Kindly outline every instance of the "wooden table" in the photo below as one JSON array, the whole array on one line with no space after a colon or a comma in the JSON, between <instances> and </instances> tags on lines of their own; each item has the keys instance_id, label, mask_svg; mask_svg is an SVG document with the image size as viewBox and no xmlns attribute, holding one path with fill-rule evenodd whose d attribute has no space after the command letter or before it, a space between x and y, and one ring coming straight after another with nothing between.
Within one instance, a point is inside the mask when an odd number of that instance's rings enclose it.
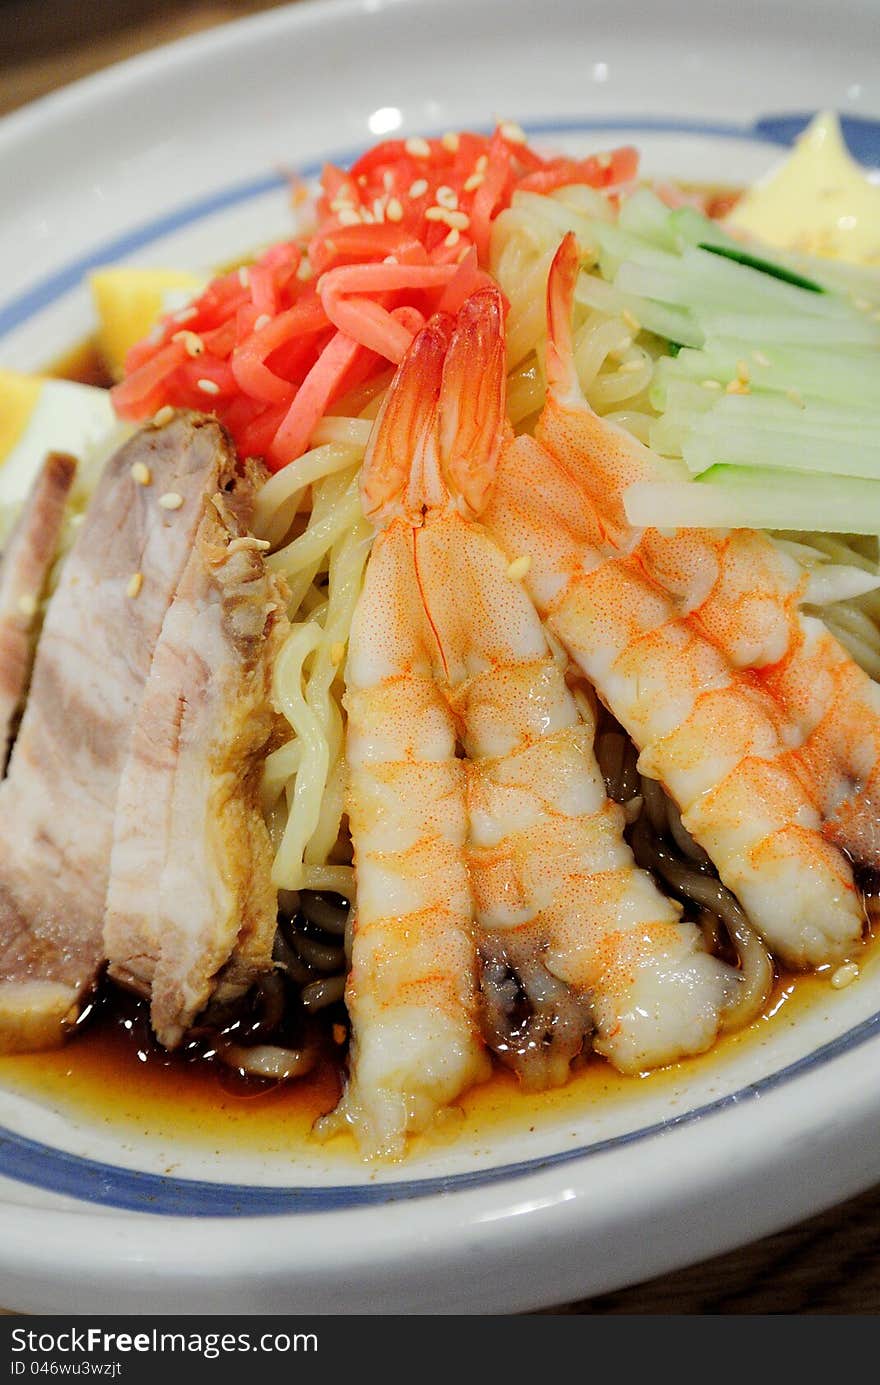
<instances>
[{"instance_id":1,"label":"wooden table","mask_svg":"<svg viewBox=\"0 0 880 1385\"><path fill-rule=\"evenodd\" d=\"M797 1227L736 1252L620 1292L550 1310L558 1314L683 1313L880 1313L880 1193L878 1189ZM87 6L67 0L0 0L0 114L63 84L133 54L212 25L273 7L273 0L91 0Z\"/></svg>"}]
</instances>

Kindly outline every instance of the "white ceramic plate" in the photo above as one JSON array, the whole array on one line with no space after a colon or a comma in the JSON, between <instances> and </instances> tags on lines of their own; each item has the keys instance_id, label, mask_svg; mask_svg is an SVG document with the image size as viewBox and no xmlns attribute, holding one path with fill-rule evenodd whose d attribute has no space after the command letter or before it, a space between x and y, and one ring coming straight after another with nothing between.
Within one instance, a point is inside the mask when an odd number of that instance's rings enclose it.
<instances>
[{"instance_id":1,"label":"white ceramic plate","mask_svg":"<svg viewBox=\"0 0 880 1385\"><path fill-rule=\"evenodd\" d=\"M307 1156L218 1151L145 1133L137 1138L82 1111L4 1090L0 1100L0 1302L41 1311L505 1312L551 1304L633 1282L752 1239L854 1193L880 1177L880 974L870 971L848 991L827 993L794 1023L769 1026L764 1036L660 1085L636 1084L625 1099L551 1113L531 1131L492 1129L420 1155L400 1169L376 1172L317 1148ZM104 261L206 267L289 229L282 169L314 172L324 157L346 158L382 134L492 125L496 115L515 117L545 143L591 150L625 138L641 145L647 170L692 178L746 181L770 167L809 113L828 104L852 115L848 130L863 156L880 163L880 76L875 59L877 4L746 1L719 4L506 0L343 0L276 11L143 57L53 96L0 124L0 264L0 364L34 369L89 330L83 274Z\"/></svg>"}]
</instances>

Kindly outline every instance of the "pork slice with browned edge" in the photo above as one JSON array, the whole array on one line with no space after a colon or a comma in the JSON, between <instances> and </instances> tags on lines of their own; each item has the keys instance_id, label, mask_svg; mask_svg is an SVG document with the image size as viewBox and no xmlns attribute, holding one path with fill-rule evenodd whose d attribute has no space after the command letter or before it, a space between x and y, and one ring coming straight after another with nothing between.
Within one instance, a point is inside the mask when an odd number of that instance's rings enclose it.
<instances>
[{"instance_id":1,"label":"pork slice with browned edge","mask_svg":"<svg viewBox=\"0 0 880 1385\"><path fill-rule=\"evenodd\" d=\"M17 713L23 700L31 665L33 636L40 600L57 550L67 502L76 472L76 459L64 454L50 453L38 472L21 512L6 542L0 562L0 768L5 765Z\"/></svg>"},{"instance_id":2,"label":"pork slice with browned edge","mask_svg":"<svg viewBox=\"0 0 880 1385\"><path fill-rule=\"evenodd\" d=\"M287 629L284 589L266 568L261 546L247 531L254 482L248 474L205 510L194 548L160 634L119 792L105 927L110 976L151 998L151 1022L164 1046L174 1047L209 1000L230 1000L248 989L257 976L271 967L278 899L271 881L271 843L258 798L262 761L278 726L270 695L274 657Z\"/></svg>"},{"instance_id":3,"label":"pork slice with browned edge","mask_svg":"<svg viewBox=\"0 0 880 1385\"><path fill-rule=\"evenodd\" d=\"M145 428L118 451L105 468L47 609L26 706L5 781L0 786L0 1052L45 1048L60 1042L74 1022L104 960L102 929L118 788L159 632L188 560L210 499L233 479L235 458L218 423L198 415L178 414L166 426Z\"/></svg>"}]
</instances>

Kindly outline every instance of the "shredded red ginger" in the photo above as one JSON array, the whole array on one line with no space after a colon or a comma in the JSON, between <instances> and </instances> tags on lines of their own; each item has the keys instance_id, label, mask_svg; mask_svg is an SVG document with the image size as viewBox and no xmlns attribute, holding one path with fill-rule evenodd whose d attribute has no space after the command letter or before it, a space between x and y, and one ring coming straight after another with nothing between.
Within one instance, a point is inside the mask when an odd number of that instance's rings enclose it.
<instances>
[{"instance_id":1,"label":"shredded red ginger","mask_svg":"<svg viewBox=\"0 0 880 1385\"><path fill-rule=\"evenodd\" d=\"M638 156L631 147L582 160L542 157L529 147L518 128L502 123L490 137L466 132L437 139L388 140L363 155L348 172L327 164L321 177L317 232L307 241L278 243L246 267L217 277L187 308L163 317L152 333L128 351L124 380L111 391L116 410L123 419L142 420L166 405L214 412L228 429L241 457L262 456L274 472L307 451L313 430L330 406L401 359L414 335L432 312L454 311L485 278L492 222L518 189L545 193L572 183L611 188L635 177Z\"/></svg>"}]
</instances>

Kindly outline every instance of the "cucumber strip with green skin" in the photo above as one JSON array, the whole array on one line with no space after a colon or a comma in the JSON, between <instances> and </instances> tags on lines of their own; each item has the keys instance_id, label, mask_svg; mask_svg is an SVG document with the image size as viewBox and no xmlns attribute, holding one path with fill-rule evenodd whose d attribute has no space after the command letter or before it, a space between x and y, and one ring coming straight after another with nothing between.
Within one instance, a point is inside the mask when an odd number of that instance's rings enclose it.
<instances>
[{"instance_id":1,"label":"cucumber strip with green skin","mask_svg":"<svg viewBox=\"0 0 880 1385\"><path fill-rule=\"evenodd\" d=\"M637 527L676 528L745 528L799 530L815 532L870 534L880 533L880 481L814 475L802 472L775 472L757 467L714 466L697 482L644 481L628 487L623 498L628 521Z\"/></svg>"},{"instance_id":2,"label":"cucumber strip with green skin","mask_svg":"<svg viewBox=\"0 0 880 1385\"><path fill-rule=\"evenodd\" d=\"M594 275L582 273L578 276L574 297L578 303L612 315L618 315L627 311L647 330L664 339L674 339L687 345L698 346L703 343L703 335L687 315L675 309L625 295L612 285Z\"/></svg>"},{"instance_id":3,"label":"cucumber strip with green skin","mask_svg":"<svg viewBox=\"0 0 880 1385\"><path fill-rule=\"evenodd\" d=\"M768 452L780 444L790 441L800 446L808 446L814 442L820 446L836 445L840 449L863 449L870 452L877 451L880 435L873 429L867 430L855 424L838 428L810 420L809 413L801 413L798 420L793 419L788 423L772 418L750 417L746 415L733 415L724 411L719 404L714 410L690 414L691 431L698 436L713 438L716 443L723 442L726 436L751 437ZM684 420L688 415L674 412L671 416Z\"/></svg>"},{"instance_id":4,"label":"cucumber strip with green skin","mask_svg":"<svg viewBox=\"0 0 880 1385\"><path fill-rule=\"evenodd\" d=\"M672 364L661 358L656 365L653 379L649 388L649 402L659 413L687 418L711 409L718 400L719 391L704 386L701 381L691 378L683 378L663 367Z\"/></svg>"},{"instance_id":5,"label":"cucumber strip with green skin","mask_svg":"<svg viewBox=\"0 0 880 1385\"><path fill-rule=\"evenodd\" d=\"M638 190L623 202L616 225L596 218L596 239L619 264L631 257L650 264L652 252L682 254L686 248L704 250L810 292L865 301L867 305L880 305L880 272L876 267L853 265L759 244L747 246L727 233L721 225L689 207L670 210L647 187Z\"/></svg>"},{"instance_id":6,"label":"cucumber strip with green skin","mask_svg":"<svg viewBox=\"0 0 880 1385\"><path fill-rule=\"evenodd\" d=\"M678 353L675 366L662 361L662 378L666 381L679 378L702 382L706 378L725 383L736 376L742 363L746 364L752 388L759 391L783 394L792 389L797 390L805 399L823 399L836 404L850 404L857 407L873 398L880 401L880 352L865 349L859 346L841 347L834 352L817 351L814 347L780 344L765 351L755 349L745 340L711 339L702 350L685 349Z\"/></svg>"},{"instance_id":7,"label":"cucumber strip with green skin","mask_svg":"<svg viewBox=\"0 0 880 1385\"><path fill-rule=\"evenodd\" d=\"M737 248L738 244L719 224L690 207L682 207L669 211L670 228L680 248L686 245L697 246L701 245Z\"/></svg>"},{"instance_id":8,"label":"cucumber strip with green skin","mask_svg":"<svg viewBox=\"0 0 880 1385\"><path fill-rule=\"evenodd\" d=\"M780 256L787 267L814 279L830 292L849 296L856 307L856 300L867 305L857 310L866 311L880 307L880 268L875 265L862 265L825 258L820 259L800 252L789 251Z\"/></svg>"},{"instance_id":9,"label":"cucumber strip with green skin","mask_svg":"<svg viewBox=\"0 0 880 1385\"><path fill-rule=\"evenodd\" d=\"M719 223L704 216L692 208L685 207L668 212L669 228L665 238L677 241L679 247L688 244L714 250L716 254L731 252L731 258L738 253L752 254L752 258L782 270L797 280L815 284L820 291L849 295L867 300L873 304L880 304L880 274L876 268L820 258L806 254L758 244L754 248L746 247L727 233ZM637 231L637 224L630 228Z\"/></svg>"},{"instance_id":10,"label":"cucumber strip with green skin","mask_svg":"<svg viewBox=\"0 0 880 1385\"><path fill-rule=\"evenodd\" d=\"M651 450L662 456L670 458L680 458L685 444L691 433L690 422L682 422L680 418L664 416L651 422L648 434L648 443Z\"/></svg>"},{"instance_id":11,"label":"cucumber strip with green skin","mask_svg":"<svg viewBox=\"0 0 880 1385\"><path fill-rule=\"evenodd\" d=\"M696 425L683 441L681 454L688 468L695 474L705 473L716 463L870 479L880 479L880 446L871 447L848 444L837 439L791 435L769 435L758 430L733 428L729 426L703 430Z\"/></svg>"},{"instance_id":12,"label":"cucumber strip with green skin","mask_svg":"<svg viewBox=\"0 0 880 1385\"><path fill-rule=\"evenodd\" d=\"M869 442L873 440L871 435L880 422L880 400L877 406L838 406L822 401L796 403L784 396L753 393L748 395L725 394L716 399L714 407L719 416L732 422L772 427L778 425L781 430L813 429L834 435L849 433L858 439L867 433Z\"/></svg>"},{"instance_id":13,"label":"cucumber strip with green skin","mask_svg":"<svg viewBox=\"0 0 880 1385\"><path fill-rule=\"evenodd\" d=\"M880 495L880 482L832 477L818 477L807 473L791 474L769 473L762 468L735 467L718 465L704 476L699 484L711 483L736 490L750 488L755 484L774 493L784 495L789 498L795 497L801 488L828 501L837 496L861 497L868 503L873 503ZM880 532L873 527L867 532L874 533Z\"/></svg>"},{"instance_id":14,"label":"cucumber strip with green skin","mask_svg":"<svg viewBox=\"0 0 880 1385\"><path fill-rule=\"evenodd\" d=\"M711 309L753 313L758 317L774 310L822 324L835 319L849 320L858 315L853 306L844 299L832 294L814 294L703 249L687 246L679 257L654 250L633 253L621 259L613 280L621 290L690 309L701 323L704 314ZM750 335L756 335L754 322Z\"/></svg>"},{"instance_id":15,"label":"cucumber strip with green skin","mask_svg":"<svg viewBox=\"0 0 880 1385\"><path fill-rule=\"evenodd\" d=\"M600 275L580 275L577 301L608 313L630 312L645 329L665 339L668 353L657 362L647 397L660 416L650 424L648 438L658 460L658 476L632 489L633 522L645 524L746 526L880 534L880 431L880 324L869 310L880 289L880 278L768 250L747 248L692 208L668 209L647 189L623 203L617 223L597 222L595 229ZM683 463L700 481L662 481L659 467ZM647 518L655 486L666 508L674 503L666 518Z\"/></svg>"},{"instance_id":16,"label":"cucumber strip with green skin","mask_svg":"<svg viewBox=\"0 0 880 1385\"><path fill-rule=\"evenodd\" d=\"M880 347L880 324L854 311L851 316L820 320L800 314L788 314L774 310L758 315L753 311L744 311L739 308L727 310L713 305L700 313L701 341L719 338L745 338L767 353L776 345L789 345L814 348L818 351L859 346ZM816 298L816 302L830 301L830 296L824 299Z\"/></svg>"},{"instance_id":17,"label":"cucumber strip with green skin","mask_svg":"<svg viewBox=\"0 0 880 1385\"><path fill-rule=\"evenodd\" d=\"M755 260L794 277L796 281L815 285L821 291L861 298L876 306L880 304L880 272L876 267L855 265L761 244L746 246L726 232L722 225L688 206L671 210L645 187L623 201L618 222L626 230L640 236L656 248L680 251L687 245L713 250L716 254L730 252L732 258L739 254L748 254Z\"/></svg>"},{"instance_id":18,"label":"cucumber strip with green skin","mask_svg":"<svg viewBox=\"0 0 880 1385\"><path fill-rule=\"evenodd\" d=\"M782 266L773 263L739 248L705 241L700 241L697 247L711 253L728 259L809 292L820 294L827 292L823 286L810 279Z\"/></svg>"},{"instance_id":19,"label":"cucumber strip with green skin","mask_svg":"<svg viewBox=\"0 0 880 1385\"><path fill-rule=\"evenodd\" d=\"M680 248L675 226L669 209L649 188L641 188L622 201L617 225L623 229L662 249L674 251Z\"/></svg>"},{"instance_id":20,"label":"cucumber strip with green skin","mask_svg":"<svg viewBox=\"0 0 880 1385\"><path fill-rule=\"evenodd\" d=\"M711 302L752 305L758 310L766 310L768 300L809 316L852 316L856 309L837 293L808 292L796 281L804 277L787 271L780 275L772 275L748 263L748 252L734 251L728 254L726 246L713 245L709 240L698 244L684 243L678 252L663 249L616 225L595 223L594 238L599 247L599 263L604 277L615 280L624 268L628 272L637 266L649 283L654 270L659 282L679 284L678 292L688 304L693 299L698 308ZM668 287L663 294L663 301L678 302L679 298L668 298ZM771 263L753 257L759 266ZM660 296L647 291L647 297Z\"/></svg>"},{"instance_id":21,"label":"cucumber strip with green skin","mask_svg":"<svg viewBox=\"0 0 880 1385\"><path fill-rule=\"evenodd\" d=\"M617 264L630 260L662 269L668 262L676 262L680 256L676 247L666 248L655 245L633 232L626 229L618 222L617 224L605 223L596 223L593 228L594 238L602 253Z\"/></svg>"}]
</instances>

